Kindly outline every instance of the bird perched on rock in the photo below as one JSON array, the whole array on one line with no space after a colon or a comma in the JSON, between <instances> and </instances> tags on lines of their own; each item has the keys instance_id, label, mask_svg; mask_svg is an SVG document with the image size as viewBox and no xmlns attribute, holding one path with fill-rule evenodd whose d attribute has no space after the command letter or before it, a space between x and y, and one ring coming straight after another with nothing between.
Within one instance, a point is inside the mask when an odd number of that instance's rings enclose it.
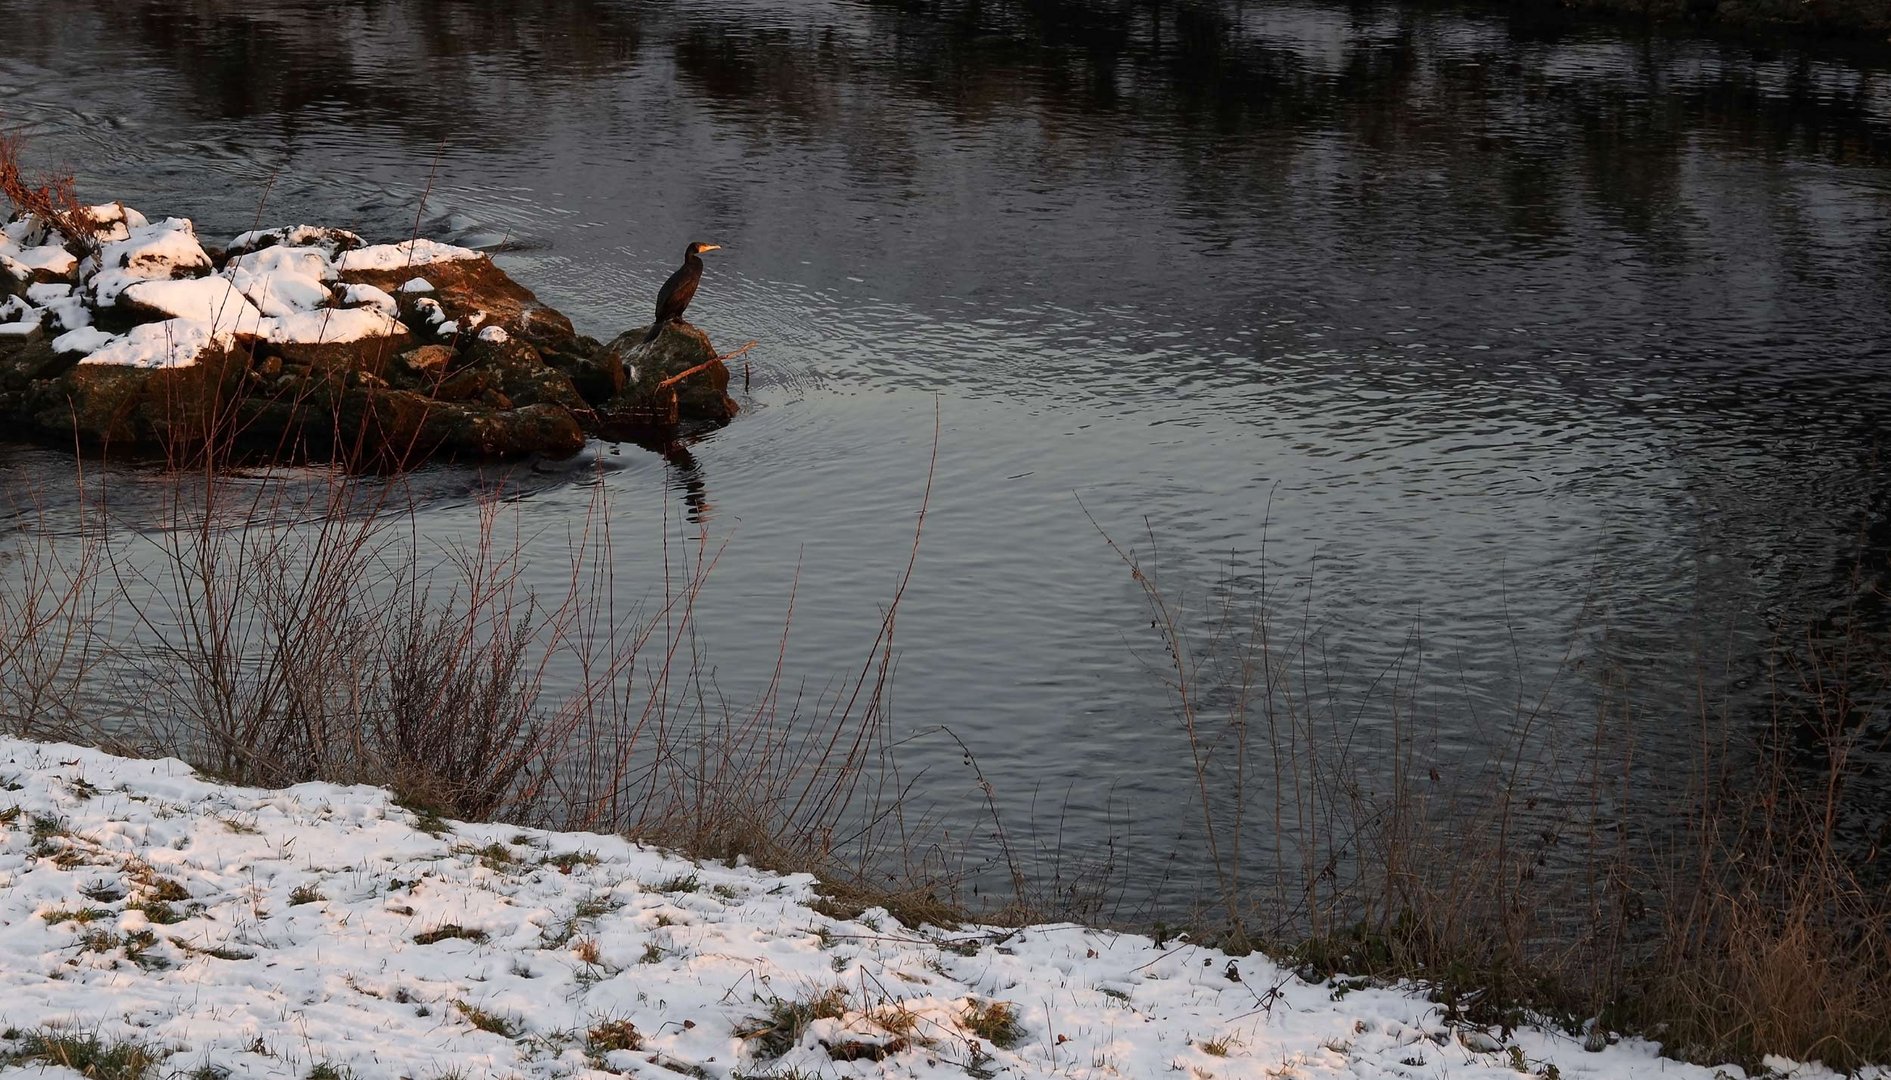
<instances>
[{"instance_id":1,"label":"bird perched on rock","mask_svg":"<svg viewBox=\"0 0 1891 1080\"><path fill-rule=\"evenodd\" d=\"M670 276L659 292L656 304L655 320L644 339L646 344L656 339L667 324L679 320L696 293L704 266L699 254L720 249L720 245L694 242L686 248L684 264Z\"/></svg>"}]
</instances>

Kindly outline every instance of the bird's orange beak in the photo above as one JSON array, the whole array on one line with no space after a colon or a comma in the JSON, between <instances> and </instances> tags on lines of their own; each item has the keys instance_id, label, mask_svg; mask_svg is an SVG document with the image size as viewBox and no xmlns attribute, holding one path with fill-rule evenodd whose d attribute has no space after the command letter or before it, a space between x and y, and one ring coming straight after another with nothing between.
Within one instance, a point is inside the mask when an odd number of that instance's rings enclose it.
<instances>
[{"instance_id":1,"label":"bird's orange beak","mask_svg":"<svg viewBox=\"0 0 1891 1080\"><path fill-rule=\"evenodd\" d=\"M723 245L715 244L704 244L701 250L704 252L716 250L720 250Z\"/></svg>"}]
</instances>

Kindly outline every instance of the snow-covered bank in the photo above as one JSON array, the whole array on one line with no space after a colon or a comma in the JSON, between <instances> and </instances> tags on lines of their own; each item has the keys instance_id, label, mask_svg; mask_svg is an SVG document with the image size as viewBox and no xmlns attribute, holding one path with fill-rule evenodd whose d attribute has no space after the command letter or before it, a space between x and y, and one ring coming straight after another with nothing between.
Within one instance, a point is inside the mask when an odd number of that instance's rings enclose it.
<instances>
[{"instance_id":1,"label":"snow-covered bank","mask_svg":"<svg viewBox=\"0 0 1891 1080\"><path fill-rule=\"evenodd\" d=\"M176 760L127 760L76 747L0 739L0 1028L10 1029L3 1056L49 1028L141 1043L166 1057L155 1073L305 1078L320 1065L353 1077L607 1076L1224 1077L1575 1077L1707 1080L1744 1075L1663 1061L1647 1043L1627 1042L1591 1052L1564 1035L1524 1030L1505 1046L1484 1032L1447 1029L1434 1004L1401 991L1305 985L1266 960L1067 925L983 932L906 928L877 910L850 921L821 914L811 878L692 862L607 836L419 820L378 789L314 784L274 792L205 783ZM991 1002L1016 1011L1014 1037L993 1041ZM795 1004L819 1015L804 1026L787 1022ZM39 1074L37 1061L0 1076ZM1806 1078L1830 1073L1779 1063Z\"/></svg>"}]
</instances>

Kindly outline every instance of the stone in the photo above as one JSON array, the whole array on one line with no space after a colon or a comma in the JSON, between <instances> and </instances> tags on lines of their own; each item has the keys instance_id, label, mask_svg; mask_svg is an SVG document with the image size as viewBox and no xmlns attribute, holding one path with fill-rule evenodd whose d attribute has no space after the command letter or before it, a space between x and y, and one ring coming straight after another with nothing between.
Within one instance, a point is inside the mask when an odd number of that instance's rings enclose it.
<instances>
[{"instance_id":1,"label":"stone","mask_svg":"<svg viewBox=\"0 0 1891 1080\"><path fill-rule=\"evenodd\" d=\"M43 324L37 319L28 321L0 323L0 339L14 339L22 341L36 341L45 339Z\"/></svg>"},{"instance_id":2,"label":"stone","mask_svg":"<svg viewBox=\"0 0 1891 1080\"><path fill-rule=\"evenodd\" d=\"M42 337L13 341L0 338L0 390L23 391L33 382L56 377L76 364L77 356L62 356Z\"/></svg>"},{"instance_id":3,"label":"stone","mask_svg":"<svg viewBox=\"0 0 1891 1080\"><path fill-rule=\"evenodd\" d=\"M487 371L477 368L467 368L441 381L432 393L433 399L450 402L461 402L479 400L492 389L492 378Z\"/></svg>"},{"instance_id":4,"label":"stone","mask_svg":"<svg viewBox=\"0 0 1891 1080\"><path fill-rule=\"evenodd\" d=\"M167 452L203 443L219 430L228 418L228 406L242 395L248 358L232 351L218 351L187 366L150 370L116 364L76 363L58 377L35 382L24 395L23 406L31 423L42 431L68 442L74 439L91 446L125 445Z\"/></svg>"},{"instance_id":5,"label":"stone","mask_svg":"<svg viewBox=\"0 0 1891 1080\"><path fill-rule=\"evenodd\" d=\"M256 347L258 354L280 356L286 364L322 369L364 370L381 377L393 360L414 347L413 336L405 325L372 308L334 308L264 320Z\"/></svg>"},{"instance_id":6,"label":"stone","mask_svg":"<svg viewBox=\"0 0 1891 1080\"><path fill-rule=\"evenodd\" d=\"M522 341L511 337L495 340L476 336L462 344L461 354L468 368L490 372L495 387L518 405L550 404L578 412L589 412L589 406L566 375L546 364L536 349Z\"/></svg>"},{"instance_id":7,"label":"stone","mask_svg":"<svg viewBox=\"0 0 1891 1080\"><path fill-rule=\"evenodd\" d=\"M647 328L625 332L606 345L602 353L615 359L625 368L625 387L602 411L619 431L642 428L649 433L683 432L728 424L740 409L726 391L730 374L704 332L682 322L667 325L653 342L642 344ZM696 368L702 368L665 388L662 382Z\"/></svg>"},{"instance_id":8,"label":"stone","mask_svg":"<svg viewBox=\"0 0 1891 1080\"><path fill-rule=\"evenodd\" d=\"M539 405L510 409L491 409L433 400L410 390L354 390L344 393L340 404L338 431L350 445L361 448L351 460L363 467L399 468L437 457L482 459L525 456L536 453L551 457L567 457L584 447L585 433L571 414L554 406Z\"/></svg>"},{"instance_id":9,"label":"stone","mask_svg":"<svg viewBox=\"0 0 1891 1080\"><path fill-rule=\"evenodd\" d=\"M577 336L569 349L540 351L546 363L566 376L583 399L592 406L604 405L621 394L625 384L625 366L619 358L605 351L603 345L593 338Z\"/></svg>"},{"instance_id":10,"label":"stone","mask_svg":"<svg viewBox=\"0 0 1891 1080\"><path fill-rule=\"evenodd\" d=\"M331 259L343 252L363 247L363 240L359 235L343 229L306 225L298 225L242 233L232 240L225 252L225 256L238 256L276 246L305 247L319 248Z\"/></svg>"},{"instance_id":11,"label":"stone","mask_svg":"<svg viewBox=\"0 0 1891 1080\"><path fill-rule=\"evenodd\" d=\"M0 296L24 295L29 285L33 284L34 275L30 268L8 256L4 252L0 252Z\"/></svg>"},{"instance_id":12,"label":"stone","mask_svg":"<svg viewBox=\"0 0 1891 1080\"><path fill-rule=\"evenodd\" d=\"M535 294L506 275L488 256L429 262L419 271L434 288L429 292L402 292L402 286L416 276L415 266L380 269L343 269L341 281L373 285L397 298L402 311L402 319L418 332L426 322L418 313L416 302L424 298L440 305L445 320L471 330L475 316L484 315L478 326L500 326L511 336L541 349L568 349L576 335L569 318L540 302Z\"/></svg>"},{"instance_id":13,"label":"stone","mask_svg":"<svg viewBox=\"0 0 1891 1080\"><path fill-rule=\"evenodd\" d=\"M460 351L447 344L425 344L419 348L411 348L399 356L386 370L390 382L406 390L433 390L460 359Z\"/></svg>"}]
</instances>

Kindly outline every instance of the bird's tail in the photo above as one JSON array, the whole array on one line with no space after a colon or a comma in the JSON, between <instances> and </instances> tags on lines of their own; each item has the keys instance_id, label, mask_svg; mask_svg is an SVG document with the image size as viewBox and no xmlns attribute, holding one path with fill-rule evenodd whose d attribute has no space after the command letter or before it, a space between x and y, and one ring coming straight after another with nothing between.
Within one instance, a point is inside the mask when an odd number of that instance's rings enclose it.
<instances>
[{"instance_id":1,"label":"bird's tail","mask_svg":"<svg viewBox=\"0 0 1891 1080\"><path fill-rule=\"evenodd\" d=\"M660 321L652 324L646 335L642 340L642 344L648 344L655 340L660 334L665 325Z\"/></svg>"}]
</instances>

